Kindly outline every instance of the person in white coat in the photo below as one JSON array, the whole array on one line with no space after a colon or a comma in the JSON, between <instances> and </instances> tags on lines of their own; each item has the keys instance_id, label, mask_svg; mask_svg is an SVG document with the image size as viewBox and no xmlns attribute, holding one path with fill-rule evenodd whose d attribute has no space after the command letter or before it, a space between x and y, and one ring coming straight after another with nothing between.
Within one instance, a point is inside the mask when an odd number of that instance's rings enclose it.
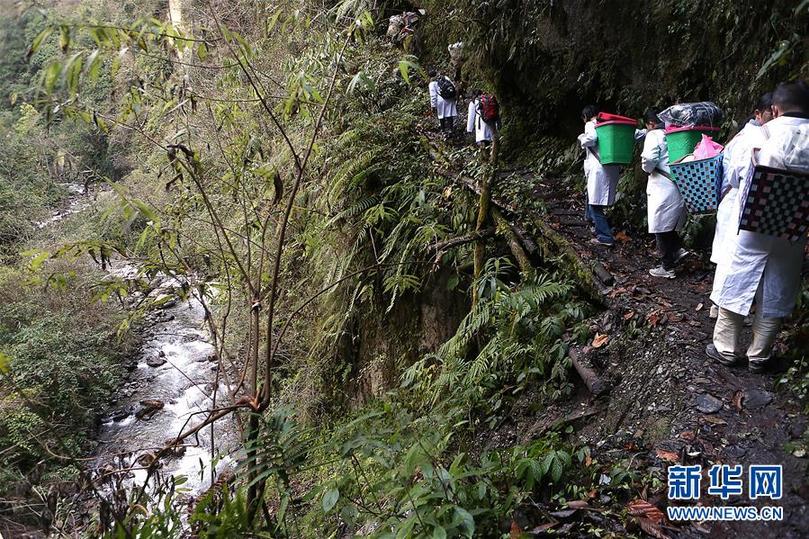
<instances>
[{"instance_id":1,"label":"person in white coat","mask_svg":"<svg viewBox=\"0 0 809 539\"><path fill-rule=\"evenodd\" d=\"M582 110L582 119L585 125L583 133L578 136L579 145L585 150L584 171L587 182L587 203L585 209L585 218L594 225L595 235L591 242L610 247L614 245L613 232L603 210L614 204L616 196L620 169L619 165L602 165L599 159L598 150L598 137L595 127L598 108L593 105L589 105Z\"/></svg>"},{"instance_id":2,"label":"person in white coat","mask_svg":"<svg viewBox=\"0 0 809 539\"><path fill-rule=\"evenodd\" d=\"M455 88L455 83L448 77L440 73L436 80L436 88L435 97L437 114L441 130L446 134L452 131L457 114L456 98L442 97L441 93L441 85L447 83Z\"/></svg>"},{"instance_id":3,"label":"person in white coat","mask_svg":"<svg viewBox=\"0 0 809 539\"><path fill-rule=\"evenodd\" d=\"M677 187L672 180L669 165L668 152L662 124L654 110L648 110L643 117L647 130L641 157L641 168L649 175L647 185L647 207L648 231L655 235L657 246L661 256L661 264L649 271L651 276L672 279L676 277L675 266L688 252L682 246L678 232L685 220L685 208L683 199Z\"/></svg>"},{"instance_id":4,"label":"person in white coat","mask_svg":"<svg viewBox=\"0 0 809 539\"><path fill-rule=\"evenodd\" d=\"M717 273L724 276L715 282L711 298L719 307L712 343L705 348L708 356L725 365L736 365L742 358L739 343L744 320L755 300L756 312L753 323L753 340L746 352L751 372L761 372L767 367L774 342L783 320L793 309L800 289L801 269L806 241L806 236L793 243L786 239L738 229L738 219L734 216L734 227L726 234L725 252L720 253ZM809 173L809 86L802 82L781 84L773 94L773 119L762 127L765 141L751 152L758 164L774 168ZM752 177L753 163L749 163L739 170L740 194ZM738 195L731 215L738 216L744 203Z\"/></svg>"},{"instance_id":5,"label":"person in white coat","mask_svg":"<svg viewBox=\"0 0 809 539\"><path fill-rule=\"evenodd\" d=\"M486 122L481 116L480 109L480 98L482 91L478 89L473 91L473 97L468 106L467 124L466 131L475 134L475 143L480 146L486 146L492 142L497 126Z\"/></svg>"},{"instance_id":6,"label":"person in white coat","mask_svg":"<svg viewBox=\"0 0 809 539\"><path fill-rule=\"evenodd\" d=\"M723 255L728 255L725 246L729 234L735 234L738 215L732 212L739 194L740 175L747 175L752 165L752 148L760 148L765 139L761 126L765 124L772 119L772 93L765 93L759 100L755 108L753 116L724 148L722 161L723 169L723 178L719 194L720 200L716 216L716 225L711 255L711 262L718 265ZM716 272L714 279L714 287L720 287L724 276L721 272ZM718 308L714 305L711 309L711 317L715 319L718 315ZM727 268L727 264L722 267Z\"/></svg>"},{"instance_id":7,"label":"person in white coat","mask_svg":"<svg viewBox=\"0 0 809 539\"><path fill-rule=\"evenodd\" d=\"M438 74L435 69L431 69L428 73L430 81L428 85L429 96L432 113L437 115L438 86L438 82L437 80ZM439 124L440 126L440 119Z\"/></svg>"}]
</instances>

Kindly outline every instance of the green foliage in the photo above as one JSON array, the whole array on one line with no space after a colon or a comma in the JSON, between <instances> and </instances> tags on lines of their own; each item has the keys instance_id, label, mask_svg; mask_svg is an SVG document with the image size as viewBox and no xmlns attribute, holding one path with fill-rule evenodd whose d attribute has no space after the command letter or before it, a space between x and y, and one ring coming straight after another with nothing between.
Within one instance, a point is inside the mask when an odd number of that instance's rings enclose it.
<instances>
[{"instance_id":1,"label":"green foliage","mask_svg":"<svg viewBox=\"0 0 809 539\"><path fill-rule=\"evenodd\" d=\"M56 453L68 456L81 454L85 438L111 393L122 378L121 356L128 344L116 338L116 328L120 315L113 307L96 304L93 293L87 288L89 277L79 278L75 276L76 267L51 265L47 270L66 276L62 286L53 281L48 289L35 288L26 284L26 276L16 272L10 272L0 278L0 348L7 369L0 377L0 448L4 449L0 464L25 473L41 459L50 457L43 444Z\"/></svg>"},{"instance_id":2,"label":"green foliage","mask_svg":"<svg viewBox=\"0 0 809 539\"><path fill-rule=\"evenodd\" d=\"M464 391L469 404L484 406L493 414L502 406L502 400L491 398L516 381L522 387L531 377L541 376L550 390L555 382L563 389L567 370L566 348L561 339L566 327L584 318L584 307L572 297L573 288L570 284L557 282L550 276L542 275L526 282L516 289L509 287L504 280L514 271L507 259L489 259L477 284L480 300L461 323L455 335L434 354L421 359L408 369L403 376L403 385L430 396L433 403L448 394L455 396L455 391ZM483 343L476 348L474 342Z\"/></svg>"},{"instance_id":3,"label":"green foliage","mask_svg":"<svg viewBox=\"0 0 809 539\"><path fill-rule=\"evenodd\" d=\"M15 121L14 114L7 112L0 112L0 129L4 134L4 147L0 155L0 255L9 255L17 243L30 237L34 229L33 219L44 217L44 208L54 204L65 192L49 177L47 168L49 159L57 157L43 147L46 137L43 123L35 109L27 104L19 108L19 116Z\"/></svg>"}]
</instances>

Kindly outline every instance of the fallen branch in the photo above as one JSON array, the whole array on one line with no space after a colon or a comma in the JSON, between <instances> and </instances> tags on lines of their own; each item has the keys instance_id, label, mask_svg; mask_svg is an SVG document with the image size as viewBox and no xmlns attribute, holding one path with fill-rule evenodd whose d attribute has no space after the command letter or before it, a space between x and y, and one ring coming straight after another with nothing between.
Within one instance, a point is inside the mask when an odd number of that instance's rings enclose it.
<instances>
[{"instance_id":1,"label":"fallen branch","mask_svg":"<svg viewBox=\"0 0 809 539\"><path fill-rule=\"evenodd\" d=\"M496 230L495 227L490 227L482 230L472 232L465 235L452 238L436 243L431 246L431 249L437 253L441 253L452 248L481 239L490 237L494 235Z\"/></svg>"},{"instance_id":2,"label":"fallen branch","mask_svg":"<svg viewBox=\"0 0 809 539\"><path fill-rule=\"evenodd\" d=\"M584 382L591 394L598 396L605 394L611 389L610 385L605 381L589 366L579 350L575 348L571 348L568 353L574 367L577 372Z\"/></svg>"},{"instance_id":3,"label":"fallen branch","mask_svg":"<svg viewBox=\"0 0 809 539\"><path fill-rule=\"evenodd\" d=\"M532 274L534 270L533 266L524 249L519 238L512 228L510 223L506 220L502 213L495 208L491 208L491 214L499 228L506 237L510 248L522 272L527 275Z\"/></svg>"}]
</instances>

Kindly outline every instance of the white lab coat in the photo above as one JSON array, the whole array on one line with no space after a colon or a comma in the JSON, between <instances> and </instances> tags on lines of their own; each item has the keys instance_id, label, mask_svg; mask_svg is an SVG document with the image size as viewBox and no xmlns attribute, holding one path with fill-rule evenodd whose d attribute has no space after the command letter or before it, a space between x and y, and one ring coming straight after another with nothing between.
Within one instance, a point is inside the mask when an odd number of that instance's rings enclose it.
<instances>
[{"instance_id":1,"label":"white lab coat","mask_svg":"<svg viewBox=\"0 0 809 539\"><path fill-rule=\"evenodd\" d=\"M457 116L456 100L446 100L442 98L438 90L438 84L436 81L435 93L437 114L439 119Z\"/></svg>"},{"instance_id":2,"label":"white lab coat","mask_svg":"<svg viewBox=\"0 0 809 539\"><path fill-rule=\"evenodd\" d=\"M471 133L475 132L475 139L476 143L487 141L492 141L494 134L494 129L486 122L481 118L478 110L479 100L476 99L469 103L467 121L467 132Z\"/></svg>"},{"instance_id":3,"label":"white lab coat","mask_svg":"<svg viewBox=\"0 0 809 539\"><path fill-rule=\"evenodd\" d=\"M685 220L685 208L683 199L677 187L672 180L665 176L661 171L670 174L668 152L663 129L654 129L647 132L641 156L641 166L644 172L649 174L646 191L647 195L647 206L648 228L649 233L661 233L673 231L681 227Z\"/></svg>"},{"instance_id":4,"label":"white lab coat","mask_svg":"<svg viewBox=\"0 0 809 539\"><path fill-rule=\"evenodd\" d=\"M729 234L735 234L739 215L733 209L739 195L740 175L746 177L752 166L752 150L755 146L760 148L764 138L761 128L755 120L750 120L725 147L722 160L723 172L722 193L726 192L717 209L716 220L716 226L711 255L711 262L719 264L722 255L728 252L725 243ZM717 273L714 279L721 278L721 274Z\"/></svg>"},{"instance_id":5,"label":"white lab coat","mask_svg":"<svg viewBox=\"0 0 809 539\"><path fill-rule=\"evenodd\" d=\"M717 268L719 279L715 279L711 300L721 307L742 315L748 315L757 291L761 290L760 303L757 307L764 318L784 318L792 312L800 288L802 263L806 241L806 236L793 243L785 239L738 229L738 220L743 203L742 196L737 196L732 211L734 226L727 234L726 252L720 254L720 262ZM769 133L758 154L758 164L784 170L788 146L799 126L809 124L809 120L782 116L767 123L762 130ZM743 170L749 171L740 177L739 192L743 194L746 184L750 181L752 166L748 165Z\"/></svg>"},{"instance_id":6,"label":"white lab coat","mask_svg":"<svg viewBox=\"0 0 809 539\"><path fill-rule=\"evenodd\" d=\"M611 206L615 201L620 170L620 165L602 165L598 158L597 134L594 121L586 121L584 132L578 136L579 143L585 150L584 171L587 181L588 201L590 205Z\"/></svg>"},{"instance_id":7,"label":"white lab coat","mask_svg":"<svg viewBox=\"0 0 809 539\"><path fill-rule=\"evenodd\" d=\"M429 91L430 103L432 109L437 109L438 87L438 83L435 79L429 83L428 87Z\"/></svg>"}]
</instances>

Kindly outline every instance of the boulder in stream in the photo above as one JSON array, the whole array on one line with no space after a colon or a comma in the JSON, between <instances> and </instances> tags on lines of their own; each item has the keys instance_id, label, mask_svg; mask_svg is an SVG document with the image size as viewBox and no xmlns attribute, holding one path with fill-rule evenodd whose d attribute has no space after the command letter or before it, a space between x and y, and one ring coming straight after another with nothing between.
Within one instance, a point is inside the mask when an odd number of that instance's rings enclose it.
<instances>
[{"instance_id":1,"label":"boulder in stream","mask_svg":"<svg viewBox=\"0 0 809 539\"><path fill-rule=\"evenodd\" d=\"M148 366L155 368L159 367L163 365L167 362L166 355L161 349L156 356L151 356L146 359L146 362Z\"/></svg>"},{"instance_id":2,"label":"boulder in stream","mask_svg":"<svg viewBox=\"0 0 809 539\"><path fill-rule=\"evenodd\" d=\"M159 411L164 407L164 402L156 399L148 399L140 401L140 407L135 414L138 419L145 420L149 420Z\"/></svg>"}]
</instances>

